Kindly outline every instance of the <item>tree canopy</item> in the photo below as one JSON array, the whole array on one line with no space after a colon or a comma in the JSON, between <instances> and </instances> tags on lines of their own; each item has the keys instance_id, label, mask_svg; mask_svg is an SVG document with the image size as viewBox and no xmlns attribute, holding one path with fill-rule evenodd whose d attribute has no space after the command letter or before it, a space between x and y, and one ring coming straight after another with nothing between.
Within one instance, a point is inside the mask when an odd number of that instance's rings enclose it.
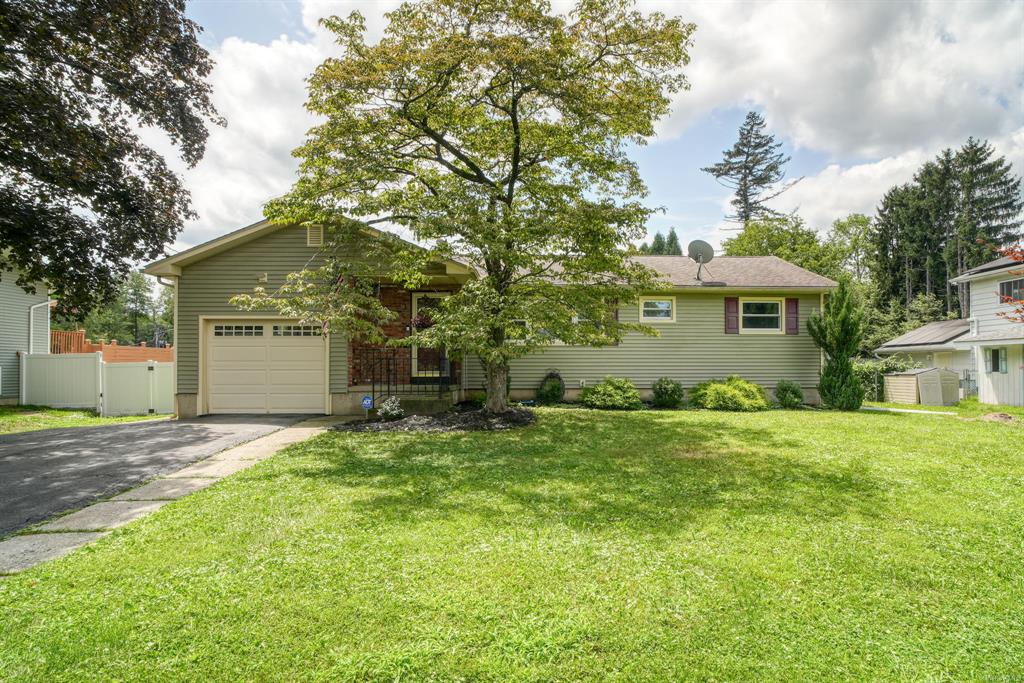
<instances>
[{"instance_id":1,"label":"tree canopy","mask_svg":"<svg viewBox=\"0 0 1024 683\"><path fill-rule=\"evenodd\" d=\"M847 255L837 245L819 238L818 233L806 227L799 217L788 216L762 219L749 222L739 234L723 241L722 246L726 256L776 256L811 271L837 280L843 273L843 265Z\"/></svg>"},{"instance_id":2,"label":"tree canopy","mask_svg":"<svg viewBox=\"0 0 1024 683\"><path fill-rule=\"evenodd\" d=\"M211 69L210 57L197 41L198 26L185 16L185 0L105 0L54 2L39 0L1 0L0 5L0 187L0 275L16 271L19 284L30 290L35 282L46 281L64 311L79 315L111 296L136 262L158 257L192 214L188 192L158 153L140 141L140 126L163 130L190 166L203 156L209 122L221 122L210 100L210 86L205 80Z\"/></svg>"},{"instance_id":3,"label":"tree canopy","mask_svg":"<svg viewBox=\"0 0 1024 683\"><path fill-rule=\"evenodd\" d=\"M334 329L352 328L360 305L369 306L371 319L387 314L368 300L325 295L333 289L358 290L357 282L367 278L346 254L360 253L368 227L387 223L410 231L418 247L387 238L375 240L389 249L387 276L410 287L424 284L423 265L429 259L455 257L472 265L479 275L443 301L428 328L418 330L401 342L476 354L486 368L488 410L506 410L508 361L557 340L575 344L614 343L627 329L651 330L616 320L613 302L628 300L653 284L655 274L627 259L652 210L643 204L646 188L626 150L654 135L654 123L669 111L670 95L687 86L680 68L687 63L693 25L658 13L641 14L626 0L581 0L568 15L556 15L544 0L429 0L404 4L390 13L382 40L371 46L364 41L365 22L359 13L322 22L337 35L341 56L327 60L310 79L308 109L323 119L296 153L301 159L300 178L289 194L267 206L267 216L276 221L327 225L326 268L296 275L288 292L259 294L238 300L239 306L288 308Z\"/></svg>"}]
</instances>

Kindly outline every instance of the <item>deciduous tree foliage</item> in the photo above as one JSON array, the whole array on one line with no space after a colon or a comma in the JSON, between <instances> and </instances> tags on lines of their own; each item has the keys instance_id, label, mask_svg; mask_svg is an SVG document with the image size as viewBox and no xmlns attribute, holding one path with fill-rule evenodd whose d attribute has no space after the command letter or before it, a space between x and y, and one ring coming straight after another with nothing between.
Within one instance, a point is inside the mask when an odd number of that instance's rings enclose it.
<instances>
[{"instance_id":1,"label":"deciduous tree foliage","mask_svg":"<svg viewBox=\"0 0 1024 683\"><path fill-rule=\"evenodd\" d=\"M811 271L837 280L843 272L844 253L834 244L820 239L815 231L807 228L799 217L788 216L762 219L748 222L739 234L723 241L722 246L726 256L776 256Z\"/></svg>"},{"instance_id":2,"label":"deciduous tree foliage","mask_svg":"<svg viewBox=\"0 0 1024 683\"><path fill-rule=\"evenodd\" d=\"M766 203L791 188L795 181L776 187L785 177L785 166L791 158L780 151L781 142L776 140L773 134L765 132L765 120L760 113L751 110L739 130L739 137L733 148L723 151L723 161L701 169L714 176L722 185L735 191L731 204L736 211L726 219L744 224L751 220L779 216L778 212L767 207Z\"/></svg>"},{"instance_id":3,"label":"deciduous tree foliage","mask_svg":"<svg viewBox=\"0 0 1024 683\"><path fill-rule=\"evenodd\" d=\"M628 260L633 241L643 235L650 210L641 202L647 190L625 149L654 135L654 122L669 111L670 95L687 86L682 71L694 26L658 13L640 14L625 0L581 0L567 16L555 15L544 0L430 0L405 4L388 14L388 26L379 44L364 42L364 19L357 13L323 22L336 35L342 54L322 64L311 78L308 108L323 119L296 153L302 160L299 180L287 196L268 205L267 216L278 221L329 225L326 257L335 261L317 277L299 273L283 304L331 327L347 327L357 302L342 311L321 294L352 280L338 264L369 224L389 223L409 229L420 247L385 239L391 253L380 261L388 276L409 286L423 285L422 264L432 258L455 257L471 264L480 274L441 304L430 327L416 331L404 342L474 353L486 369L489 411L507 410L506 384L509 361L557 339L576 344L607 344L629 329L648 329L617 322L611 302L628 300L652 284L654 273ZM272 293L247 305L276 305Z\"/></svg>"},{"instance_id":4,"label":"deciduous tree foliage","mask_svg":"<svg viewBox=\"0 0 1024 683\"><path fill-rule=\"evenodd\" d=\"M198 26L185 17L185 0L0 0L0 255L0 276L17 270L19 284L31 289L33 282L46 281L63 309L82 316L99 301L110 298L136 261L158 257L191 215L189 195L158 153L141 142L138 132L140 125L164 130L190 166L201 159L207 137L206 122L220 122L210 100L210 87L205 79L212 67L208 54L197 42Z\"/></svg>"}]
</instances>

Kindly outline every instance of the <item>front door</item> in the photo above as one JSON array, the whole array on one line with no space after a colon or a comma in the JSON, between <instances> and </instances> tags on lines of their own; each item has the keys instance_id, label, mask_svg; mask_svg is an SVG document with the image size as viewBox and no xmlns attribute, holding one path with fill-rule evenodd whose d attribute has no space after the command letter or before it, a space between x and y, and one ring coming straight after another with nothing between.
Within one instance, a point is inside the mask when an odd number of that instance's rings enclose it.
<instances>
[{"instance_id":1,"label":"front door","mask_svg":"<svg viewBox=\"0 0 1024 683\"><path fill-rule=\"evenodd\" d=\"M412 349L412 374L414 378L433 377L441 376L442 365L445 361L441 350L430 348L421 348L414 345ZM442 300L447 297L449 293L414 293L412 303L412 319L415 326L422 327L431 323L431 311L439 306Z\"/></svg>"}]
</instances>

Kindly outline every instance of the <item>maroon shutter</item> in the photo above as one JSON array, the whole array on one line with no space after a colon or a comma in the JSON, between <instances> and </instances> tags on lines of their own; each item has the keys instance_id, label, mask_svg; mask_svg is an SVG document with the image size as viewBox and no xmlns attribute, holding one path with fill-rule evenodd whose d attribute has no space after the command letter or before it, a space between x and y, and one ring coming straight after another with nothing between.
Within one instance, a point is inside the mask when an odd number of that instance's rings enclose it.
<instances>
[{"instance_id":1,"label":"maroon shutter","mask_svg":"<svg viewBox=\"0 0 1024 683\"><path fill-rule=\"evenodd\" d=\"M739 297L725 297L725 334L739 334Z\"/></svg>"},{"instance_id":2,"label":"maroon shutter","mask_svg":"<svg viewBox=\"0 0 1024 683\"><path fill-rule=\"evenodd\" d=\"M786 298L786 335L799 335L799 300L796 298Z\"/></svg>"}]
</instances>

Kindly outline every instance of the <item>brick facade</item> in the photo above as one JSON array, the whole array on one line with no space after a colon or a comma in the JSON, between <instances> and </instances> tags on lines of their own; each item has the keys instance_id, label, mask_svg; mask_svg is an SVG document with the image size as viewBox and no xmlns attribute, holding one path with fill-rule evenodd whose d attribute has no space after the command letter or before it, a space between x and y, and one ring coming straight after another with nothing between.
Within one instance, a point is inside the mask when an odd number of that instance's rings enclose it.
<instances>
[{"instance_id":1,"label":"brick facade","mask_svg":"<svg viewBox=\"0 0 1024 683\"><path fill-rule=\"evenodd\" d=\"M400 339L409 335L412 328L412 303L414 294L424 292L437 292L454 291L450 289L436 289L411 291L398 286L380 285L379 298L383 305L398 315L395 319L381 328L388 339ZM369 377L365 350L381 348L381 345L368 343L361 340L351 340L349 344L348 362L349 366L349 386L361 385L369 383ZM408 347L400 347L395 351L402 374L411 374L412 349ZM458 376L458 365L453 363L456 376Z\"/></svg>"}]
</instances>

